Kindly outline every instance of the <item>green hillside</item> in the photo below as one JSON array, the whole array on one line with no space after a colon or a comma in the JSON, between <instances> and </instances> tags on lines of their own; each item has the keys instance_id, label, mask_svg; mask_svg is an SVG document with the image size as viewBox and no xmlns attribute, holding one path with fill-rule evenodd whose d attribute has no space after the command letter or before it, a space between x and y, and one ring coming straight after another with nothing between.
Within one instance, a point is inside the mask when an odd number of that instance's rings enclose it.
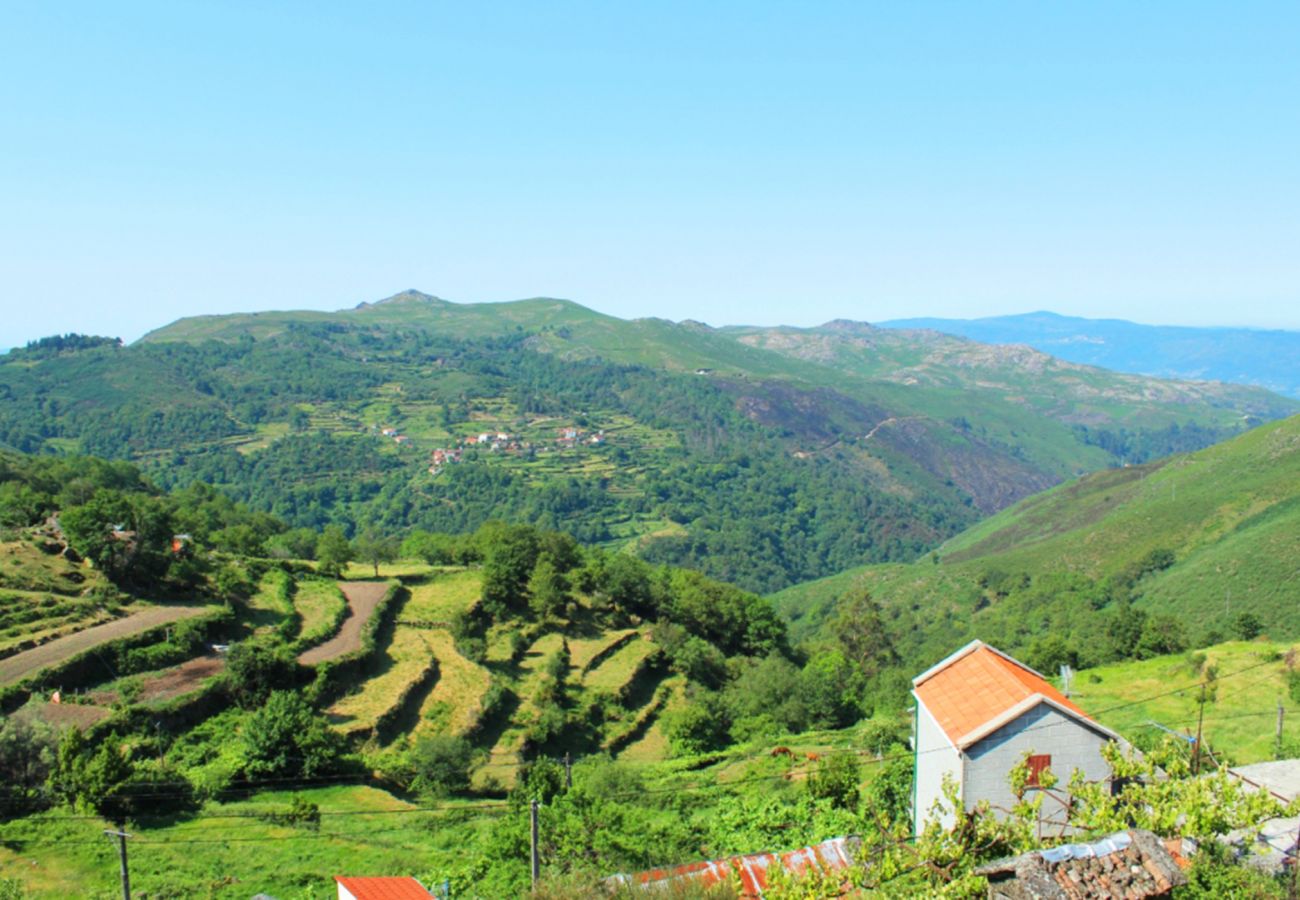
<instances>
[{"instance_id":1,"label":"green hillside","mask_svg":"<svg viewBox=\"0 0 1300 900\"><path fill-rule=\"evenodd\" d=\"M1126 609L1175 620L1193 646L1241 631L1243 615L1252 618L1263 632L1280 640L1300 637L1300 418L1292 417L1200 451L1146 464L1096 473L1028 498L947 541L933 556L911 565L866 566L782 591L772 598L794 624L795 634L816 634L830 618L837 598L854 589L866 589L888 609L900 642L918 660L937 658L973 635L1018 652L1027 652L1044 634L1055 632L1077 649L1076 660L1095 663L1105 659L1112 621Z\"/></svg>"},{"instance_id":2,"label":"green hillside","mask_svg":"<svg viewBox=\"0 0 1300 900\"><path fill-rule=\"evenodd\" d=\"M74 336L47 339L0 357L0 443L29 452L81 452L136 461L164 487L206 482L297 527L342 523L350 532L471 531L493 516L564 529L587 542L630 548L652 561L689 566L755 590L772 590L868 562L912 560L986 515L1075 474L1201 446L1294 410L1297 404L1254 388L1155 381L1066 364L1022 349L988 347L929 333L906 334L840 322L817 329L713 329L698 323L616 319L565 301L540 299L501 304L458 304L410 292L338 313L259 313L180 320L132 346Z\"/></svg>"}]
</instances>

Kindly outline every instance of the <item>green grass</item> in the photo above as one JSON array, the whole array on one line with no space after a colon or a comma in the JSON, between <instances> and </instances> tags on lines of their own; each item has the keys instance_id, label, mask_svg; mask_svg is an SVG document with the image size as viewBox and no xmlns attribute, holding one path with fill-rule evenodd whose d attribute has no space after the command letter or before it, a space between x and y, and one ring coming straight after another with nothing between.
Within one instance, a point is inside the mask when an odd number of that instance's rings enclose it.
<instances>
[{"instance_id":1,"label":"green grass","mask_svg":"<svg viewBox=\"0 0 1300 900\"><path fill-rule=\"evenodd\" d=\"M256 818L255 813L287 809L292 794L268 791L243 802L209 805L205 814L238 818L194 818L168 825L153 820L131 824L130 865L133 892L138 896L246 898L262 891L286 900L335 896L334 874L415 875L429 884L464 852L465 828L443 838L436 826L449 812L407 812L413 805L375 788L352 786L310 789L297 793L320 806L323 815L319 830L275 824ZM116 848L102 835L109 822L50 815L0 825L4 839L23 837L36 839L19 850L0 845L0 877L18 877L33 897L112 897L118 895ZM471 832L491 825L487 819L469 826Z\"/></svg>"},{"instance_id":2,"label":"green grass","mask_svg":"<svg viewBox=\"0 0 1300 900\"><path fill-rule=\"evenodd\" d=\"M421 677L435 657L428 640L421 629L398 626L394 631L391 642L377 657L377 673L359 684L356 689L336 702L327 712L332 723L347 735L370 730L381 715L390 710L396 700L406 688Z\"/></svg>"},{"instance_id":3,"label":"green grass","mask_svg":"<svg viewBox=\"0 0 1300 900\"><path fill-rule=\"evenodd\" d=\"M410 597L403 609L403 618L426 621L448 621L457 613L466 610L479 600L482 588L482 571L447 567L437 572L427 579L410 587Z\"/></svg>"},{"instance_id":4,"label":"green grass","mask_svg":"<svg viewBox=\"0 0 1300 900\"><path fill-rule=\"evenodd\" d=\"M1237 616L1247 612L1258 618L1268 635L1281 640L1300 636L1300 437L1300 416L1259 427L1222 444L1145 466L1102 471L1031 497L965 531L939 548L937 566L928 556L916 564L865 566L773 594L772 599L799 637L824 636L837 596L856 586L865 587L884 606L902 644L926 650L935 660L1000 619L998 604L982 608L989 601L977 584L984 574L996 571L1037 576L1072 572L1098 581L1129 571L1155 550L1172 550L1175 560L1171 567L1145 576L1136 587L1137 605L1152 613L1176 615L1194 639L1215 632L1233 635ZM1046 626L1037 620L1023 623L1023 643Z\"/></svg>"},{"instance_id":5,"label":"green grass","mask_svg":"<svg viewBox=\"0 0 1300 900\"><path fill-rule=\"evenodd\" d=\"M616 693L633 679L642 662L659 648L650 640L638 639L627 644L587 674L582 681L584 689Z\"/></svg>"},{"instance_id":6,"label":"green grass","mask_svg":"<svg viewBox=\"0 0 1300 900\"><path fill-rule=\"evenodd\" d=\"M305 647L317 644L333 636L337 614L346 606L346 601L337 585L326 580L310 579L299 582L293 598L294 606L301 617L300 641Z\"/></svg>"},{"instance_id":7,"label":"green grass","mask_svg":"<svg viewBox=\"0 0 1300 900\"><path fill-rule=\"evenodd\" d=\"M1217 669L1218 686L1204 710L1203 733L1206 744L1226 761L1243 764L1274 758L1278 701L1284 705L1284 740L1300 742L1300 706L1287 694L1285 653L1294 645L1266 641L1222 643L1203 651L1207 665ZM1158 732L1153 723L1193 736L1197 726L1200 690L1205 671L1192 667L1186 654L1104 666L1077 673L1071 698L1104 724L1131 740Z\"/></svg>"}]
</instances>

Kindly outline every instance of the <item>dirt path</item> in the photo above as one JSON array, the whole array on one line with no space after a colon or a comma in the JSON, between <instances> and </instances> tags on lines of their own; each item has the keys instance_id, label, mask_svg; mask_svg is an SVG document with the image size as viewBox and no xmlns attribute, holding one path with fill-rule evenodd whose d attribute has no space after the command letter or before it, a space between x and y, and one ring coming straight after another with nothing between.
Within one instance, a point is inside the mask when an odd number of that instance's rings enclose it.
<instances>
[{"instance_id":1,"label":"dirt path","mask_svg":"<svg viewBox=\"0 0 1300 900\"><path fill-rule=\"evenodd\" d=\"M137 634L159 626L211 612L212 607L194 606L156 606L147 608L132 615L89 628L4 659L0 661L0 685L16 682L40 670L62 662L101 643Z\"/></svg>"},{"instance_id":2,"label":"dirt path","mask_svg":"<svg viewBox=\"0 0 1300 900\"><path fill-rule=\"evenodd\" d=\"M301 654L298 661L305 665L314 665L334 659L358 649L361 645L362 629L369 620L379 602L388 591L389 585L384 582L342 582L340 587L348 602L349 612L338 633L328 641Z\"/></svg>"}]
</instances>

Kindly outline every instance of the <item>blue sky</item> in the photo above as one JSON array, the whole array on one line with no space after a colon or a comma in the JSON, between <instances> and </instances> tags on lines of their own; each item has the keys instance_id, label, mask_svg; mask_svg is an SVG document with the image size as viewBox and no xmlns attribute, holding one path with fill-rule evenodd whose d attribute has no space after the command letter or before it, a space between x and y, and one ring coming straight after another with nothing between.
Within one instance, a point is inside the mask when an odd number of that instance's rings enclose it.
<instances>
[{"instance_id":1,"label":"blue sky","mask_svg":"<svg viewBox=\"0 0 1300 900\"><path fill-rule=\"evenodd\" d=\"M1151 322L1300 328L1300 3L648 3L169 3L11 3L0 6L0 347L67 330L133 337L183 315L275 308L340 308L412 287L465 302L560 295L615 315L790 324L927 315L968 317L1042 309Z\"/></svg>"}]
</instances>

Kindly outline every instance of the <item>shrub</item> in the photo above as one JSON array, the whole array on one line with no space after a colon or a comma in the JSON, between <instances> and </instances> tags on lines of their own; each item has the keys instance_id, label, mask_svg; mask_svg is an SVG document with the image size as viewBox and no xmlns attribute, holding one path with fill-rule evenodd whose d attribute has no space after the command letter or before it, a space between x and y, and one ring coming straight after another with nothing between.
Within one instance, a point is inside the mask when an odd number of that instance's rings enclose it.
<instances>
[{"instance_id":1,"label":"shrub","mask_svg":"<svg viewBox=\"0 0 1300 900\"><path fill-rule=\"evenodd\" d=\"M298 693L287 691L273 691L262 706L251 714L245 722L242 735L246 774L255 777L314 777L333 769L341 755L341 739Z\"/></svg>"},{"instance_id":2,"label":"shrub","mask_svg":"<svg viewBox=\"0 0 1300 900\"><path fill-rule=\"evenodd\" d=\"M418 739L407 755L407 761L413 775L412 789L424 793L440 796L464 791L469 788L473 751L471 745L464 738L448 735L426 736Z\"/></svg>"}]
</instances>

